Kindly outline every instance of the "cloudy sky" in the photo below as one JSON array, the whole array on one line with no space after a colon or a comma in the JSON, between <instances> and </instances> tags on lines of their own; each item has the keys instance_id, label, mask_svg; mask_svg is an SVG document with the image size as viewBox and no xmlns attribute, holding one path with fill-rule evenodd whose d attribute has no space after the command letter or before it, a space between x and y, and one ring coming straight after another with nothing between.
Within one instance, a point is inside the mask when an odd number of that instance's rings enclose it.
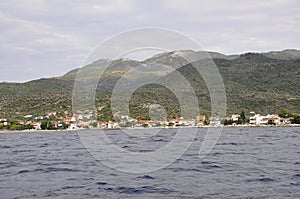
<instances>
[{"instance_id":1,"label":"cloudy sky","mask_svg":"<svg viewBox=\"0 0 300 199\"><path fill-rule=\"evenodd\" d=\"M98 44L115 34L135 28L148 27L158 27L172 29L183 33L198 42L205 50L216 51L226 54L233 54L251 51L259 52L292 48L300 49L300 0L271 0L267 1L257 0L153 0L100 0L96 1L64 0L11 0L9 1L0 1L0 81L22 82L43 77L59 76L72 69L80 66L90 51Z\"/></svg>"}]
</instances>

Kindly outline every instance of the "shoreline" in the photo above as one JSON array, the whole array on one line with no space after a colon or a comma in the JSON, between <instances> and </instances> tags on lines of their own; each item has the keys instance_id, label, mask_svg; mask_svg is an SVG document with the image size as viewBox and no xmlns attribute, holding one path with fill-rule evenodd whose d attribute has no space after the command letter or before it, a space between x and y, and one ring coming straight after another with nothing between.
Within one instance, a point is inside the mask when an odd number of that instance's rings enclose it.
<instances>
[{"instance_id":1,"label":"shoreline","mask_svg":"<svg viewBox=\"0 0 300 199\"><path fill-rule=\"evenodd\" d=\"M161 129L171 129L190 128L273 128L292 127L300 127L300 124L290 124L288 125L280 125L276 126L272 125L264 125L258 126L250 125L246 125L226 126L187 126L167 127L152 127L148 128L138 127L116 128L108 128L102 129L98 128L92 129L83 129L67 130L69 129L61 130L2 130L1 129L0 134L19 133L60 133L73 132L85 130L103 130L107 131L114 130L142 130Z\"/></svg>"}]
</instances>

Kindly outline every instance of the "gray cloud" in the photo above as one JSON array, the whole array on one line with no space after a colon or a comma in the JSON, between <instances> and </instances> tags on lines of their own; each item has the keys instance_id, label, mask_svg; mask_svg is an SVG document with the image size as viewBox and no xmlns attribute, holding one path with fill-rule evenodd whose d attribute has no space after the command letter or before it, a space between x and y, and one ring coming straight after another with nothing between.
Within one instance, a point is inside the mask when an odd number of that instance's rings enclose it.
<instances>
[{"instance_id":1,"label":"gray cloud","mask_svg":"<svg viewBox=\"0 0 300 199\"><path fill-rule=\"evenodd\" d=\"M252 51L259 51L281 50L287 48L299 48L300 18L300 2L296 0L274 0L270 1L250 0L241 1L235 0L222 1L220 0L200 1L195 0L183 1L166 0L162 1L109 0L97 1L61 1L25 0L27 1L0 1L0 43L0 81L25 81L38 78L61 75L65 72L80 65L89 52L99 43L111 36L120 32L134 28L152 26L173 29L183 33L197 41L205 50L218 51L228 54Z\"/></svg>"}]
</instances>

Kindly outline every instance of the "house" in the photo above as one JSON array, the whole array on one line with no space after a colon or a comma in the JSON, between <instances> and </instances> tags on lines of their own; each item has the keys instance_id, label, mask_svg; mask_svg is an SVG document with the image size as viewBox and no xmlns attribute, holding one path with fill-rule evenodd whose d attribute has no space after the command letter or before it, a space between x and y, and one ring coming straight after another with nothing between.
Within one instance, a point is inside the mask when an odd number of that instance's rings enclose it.
<instances>
[{"instance_id":1,"label":"house","mask_svg":"<svg viewBox=\"0 0 300 199\"><path fill-rule=\"evenodd\" d=\"M45 118L43 116L39 116L34 118L36 120L43 120Z\"/></svg>"},{"instance_id":2,"label":"house","mask_svg":"<svg viewBox=\"0 0 300 199\"><path fill-rule=\"evenodd\" d=\"M57 112L49 112L45 114L47 115L46 116L50 117L50 116L54 115L52 116L56 116Z\"/></svg>"},{"instance_id":3,"label":"house","mask_svg":"<svg viewBox=\"0 0 300 199\"><path fill-rule=\"evenodd\" d=\"M77 121L75 117L71 117L73 118L70 118L70 122L76 122Z\"/></svg>"},{"instance_id":4,"label":"house","mask_svg":"<svg viewBox=\"0 0 300 199\"><path fill-rule=\"evenodd\" d=\"M58 128L58 125L59 123L55 121L54 123L53 121L54 128Z\"/></svg>"},{"instance_id":5,"label":"house","mask_svg":"<svg viewBox=\"0 0 300 199\"><path fill-rule=\"evenodd\" d=\"M291 124L291 120L294 118L290 117L288 118L280 118L280 125L282 125Z\"/></svg>"},{"instance_id":6,"label":"house","mask_svg":"<svg viewBox=\"0 0 300 199\"><path fill-rule=\"evenodd\" d=\"M262 118L260 115L261 114L255 114L254 112L250 112L249 124L252 125L259 125Z\"/></svg>"},{"instance_id":7,"label":"house","mask_svg":"<svg viewBox=\"0 0 300 199\"><path fill-rule=\"evenodd\" d=\"M221 123L221 119L218 117L210 117L210 125L213 126L221 126L222 124Z\"/></svg>"},{"instance_id":8,"label":"house","mask_svg":"<svg viewBox=\"0 0 300 199\"><path fill-rule=\"evenodd\" d=\"M168 126L169 124L169 122L165 120L164 121L160 121L160 125L163 126Z\"/></svg>"},{"instance_id":9,"label":"house","mask_svg":"<svg viewBox=\"0 0 300 199\"><path fill-rule=\"evenodd\" d=\"M83 120L84 116L81 114L79 114L77 118L79 120Z\"/></svg>"},{"instance_id":10,"label":"house","mask_svg":"<svg viewBox=\"0 0 300 199\"><path fill-rule=\"evenodd\" d=\"M0 118L0 123L4 124L3 125L3 126L7 126L8 124L7 119L5 118Z\"/></svg>"},{"instance_id":11,"label":"house","mask_svg":"<svg viewBox=\"0 0 300 199\"><path fill-rule=\"evenodd\" d=\"M200 126L203 126L205 121L206 117L205 115L199 115L201 116L197 116L197 121Z\"/></svg>"},{"instance_id":12,"label":"house","mask_svg":"<svg viewBox=\"0 0 300 199\"><path fill-rule=\"evenodd\" d=\"M195 126L196 124L195 120L191 119L186 119L182 121L182 125L185 126Z\"/></svg>"},{"instance_id":13,"label":"house","mask_svg":"<svg viewBox=\"0 0 300 199\"><path fill-rule=\"evenodd\" d=\"M250 124L251 125L265 125L272 124L279 125L280 123L280 117L276 114L269 114L265 116L261 116L260 114L256 114L250 117L249 125Z\"/></svg>"},{"instance_id":14,"label":"house","mask_svg":"<svg viewBox=\"0 0 300 199\"><path fill-rule=\"evenodd\" d=\"M32 117L32 115L25 115L24 118L27 119Z\"/></svg>"},{"instance_id":15,"label":"house","mask_svg":"<svg viewBox=\"0 0 300 199\"><path fill-rule=\"evenodd\" d=\"M240 117L240 115L238 114L233 114L232 116L231 114L231 119L233 122L237 122Z\"/></svg>"},{"instance_id":16,"label":"house","mask_svg":"<svg viewBox=\"0 0 300 199\"><path fill-rule=\"evenodd\" d=\"M98 128L100 129L107 128L107 122L98 122L97 127Z\"/></svg>"},{"instance_id":17,"label":"house","mask_svg":"<svg viewBox=\"0 0 300 199\"><path fill-rule=\"evenodd\" d=\"M108 122L107 124L107 128L110 129L117 128L118 127L118 123L114 122Z\"/></svg>"},{"instance_id":18,"label":"house","mask_svg":"<svg viewBox=\"0 0 300 199\"><path fill-rule=\"evenodd\" d=\"M143 127L149 124L148 123L146 120L145 120L140 120L135 123L135 127Z\"/></svg>"},{"instance_id":19,"label":"house","mask_svg":"<svg viewBox=\"0 0 300 199\"><path fill-rule=\"evenodd\" d=\"M121 118L123 120L128 120L129 118L129 116L127 115L122 115Z\"/></svg>"},{"instance_id":20,"label":"house","mask_svg":"<svg viewBox=\"0 0 300 199\"><path fill-rule=\"evenodd\" d=\"M78 129L75 123L70 123L69 128L68 126L67 130L74 130Z\"/></svg>"},{"instance_id":21,"label":"house","mask_svg":"<svg viewBox=\"0 0 300 199\"><path fill-rule=\"evenodd\" d=\"M34 122L30 124L34 127L35 130L41 130L41 122Z\"/></svg>"},{"instance_id":22,"label":"house","mask_svg":"<svg viewBox=\"0 0 300 199\"><path fill-rule=\"evenodd\" d=\"M58 122L57 128L59 129L63 129L64 127L63 123L62 122Z\"/></svg>"},{"instance_id":23,"label":"house","mask_svg":"<svg viewBox=\"0 0 300 199\"><path fill-rule=\"evenodd\" d=\"M280 123L280 119L278 115L276 114L269 114L265 116L262 116L262 118L260 122L260 125L264 125L273 124L279 125Z\"/></svg>"},{"instance_id":24,"label":"house","mask_svg":"<svg viewBox=\"0 0 300 199\"><path fill-rule=\"evenodd\" d=\"M181 119L175 119L174 121L173 119L173 124L174 122L175 126L179 126L183 125L183 120Z\"/></svg>"}]
</instances>

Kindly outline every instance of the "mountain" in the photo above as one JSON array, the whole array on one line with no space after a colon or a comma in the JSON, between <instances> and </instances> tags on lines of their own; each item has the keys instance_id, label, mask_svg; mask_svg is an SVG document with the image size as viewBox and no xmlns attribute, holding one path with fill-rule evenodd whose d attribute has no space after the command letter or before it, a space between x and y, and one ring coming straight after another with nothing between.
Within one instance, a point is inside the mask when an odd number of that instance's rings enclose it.
<instances>
[{"instance_id":1,"label":"mountain","mask_svg":"<svg viewBox=\"0 0 300 199\"><path fill-rule=\"evenodd\" d=\"M124 85L148 78L159 77L176 72L180 72L189 82L195 91L199 101L201 113L209 113L210 109L210 102L209 93L206 85L200 74L195 70L194 66L200 65L209 60L208 57L212 57L220 72L223 79L226 90L227 100L227 109L228 113L240 113L243 109L247 112L252 111L263 113L277 113L283 109L298 113L300 112L300 51L296 50L285 50L277 52L259 53L247 53L240 55L229 56L214 52L197 52L189 50L183 50L158 54L141 62L124 58L116 60L102 59L86 66L82 70L92 71L85 78L89 79L98 78L92 69L103 70L103 66L108 64L111 66L104 73L99 82L95 101L99 111L99 119L106 120L112 119L110 108L110 99L112 91L121 77ZM0 83L0 117L17 118L21 119L24 115L31 114L35 116L43 115L47 112L54 111L61 113L65 111L72 112L72 92L75 79L79 69L75 69L60 77L45 78L24 83ZM145 85L134 92L129 105L132 116L147 119L147 115L149 111L150 104L159 104L164 106L169 117L176 117L180 115L180 110L178 102L175 95L169 90L157 84ZM76 81L85 81L83 79Z\"/></svg>"},{"instance_id":2,"label":"mountain","mask_svg":"<svg viewBox=\"0 0 300 199\"><path fill-rule=\"evenodd\" d=\"M229 56L216 52L197 51L187 50L180 50L182 51L177 51L169 52L158 54L142 62L145 63L158 63L167 65L171 65L176 68L183 66L185 64L187 64L192 61L196 61L198 60L210 58L215 59L226 59L230 60L238 58L238 56L233 55L229 55Z\"/></svg>"},{"instance_id":3,"label":"mountain","mask_svg":"<svg viewBox=\"0 0 300 199\"><path fill-rule=\"evenodd\" d=\"M279 51L272 51L267 53L263 53L264 56L274 59L282 59L286 60L295 59L300 59L300 51L295 49L285 49L287 50Z\"/></svg>"}]
</instances>

